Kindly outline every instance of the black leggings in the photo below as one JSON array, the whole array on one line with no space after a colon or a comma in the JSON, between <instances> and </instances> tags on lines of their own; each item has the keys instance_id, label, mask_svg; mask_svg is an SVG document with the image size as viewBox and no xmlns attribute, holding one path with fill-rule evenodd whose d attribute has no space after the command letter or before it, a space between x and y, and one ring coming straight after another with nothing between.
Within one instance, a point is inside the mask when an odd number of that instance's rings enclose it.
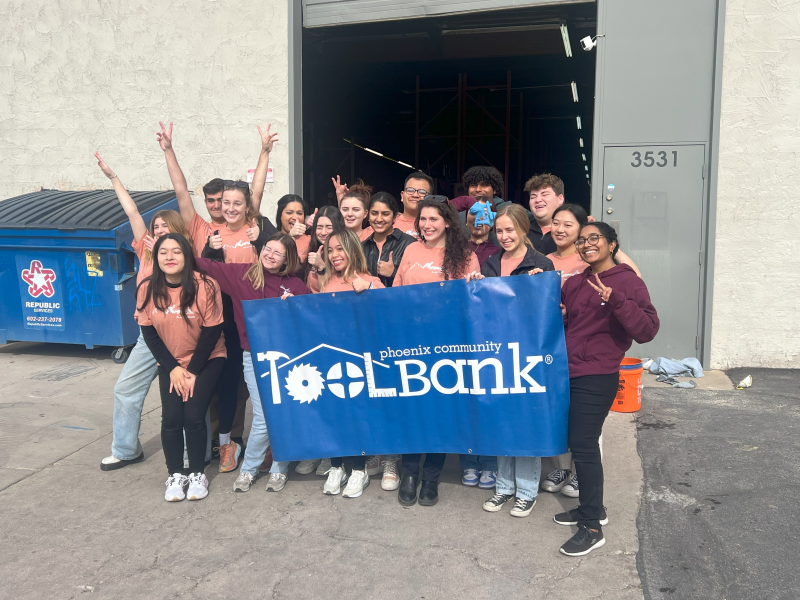
<instances>
[{"instance_id":1,"label":"black leggings","mask_svg":"<svg viewBox=\"0 0 800 600\"><path fill-rule=\"evenodd\" d=\"M439 477L446 459L446 453L426 453L421 481L438 482ZM402 454L402 466L403 476L408 476L419 477L421 454Z\"/></svg>"},{"instance_id":2,"label":"black leggings","mask_svg":"<svg viewBox=\"0 0 800 600\"><path fill-rule=\"evenodd\" d=\"M362 455L352 457L353 465L353 470L358 470L362 471L365 469L366 461L366 456ZM332 467L338 468L342 466L344 458L342 457L331 458L331 463Z\"/></svg>"},{"instance_id":3,"label":"black leggings","mask_svg":"<svg viewBox=\"0 0 800 600\"><path fill-rule=\"evenodd\" d=\"M600 529L599 521L603 505L603 484L604 478L599 445L599 440L604 422L612 405L618 389L619 373L607 375L593 375L574 378L570 379L570 398L568 444L571 450L579 485L579 495L578 524L594 529Z\"/></svg>"},{"instance_id":4,"label":"black leggings","mask_svg":"<svg viewBox=\"0 0 800 600\"><path fill-rule=\"evenodd\" d=\"M169 474L184 472L183 459L184 440L183 436L185 431L190 473L200 473L204 471L207 440L207 432L205 420L213 392L223 366L225 358L215 358L208 361L205 367L196 378L193 396L184 402L180 394L170 391L170 376L166 369L160 366L158 370L162 407L161 441Z\"/></svg>"},{"instance_id":5,"label":"black leggings","mask_svg":"<svg viewBox=\"0 0 800 600\"><path fill-rule=\"evenodd\" d=\"M222 434L230 433L236 413L238 402L238 389L240 380L242 376L243 353L237 329L224 329L224 338L227 354L217 385L218 402L217 406L218 420L218 431Z\"/></svg>"}]
</instances>

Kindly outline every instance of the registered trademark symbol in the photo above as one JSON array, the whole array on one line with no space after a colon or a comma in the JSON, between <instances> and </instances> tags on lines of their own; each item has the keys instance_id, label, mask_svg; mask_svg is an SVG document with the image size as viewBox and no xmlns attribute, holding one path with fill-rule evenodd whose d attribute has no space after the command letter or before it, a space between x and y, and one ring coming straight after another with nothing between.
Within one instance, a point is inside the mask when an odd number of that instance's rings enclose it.
<instances>
[{"instance_id":1,"label":"registered trademark symbol","mask_svg":"<svg viewBox=\"0 0 800 600\"><path fill-rule=\"evenodd\" d=\"M550 364L554 361L553 360L552 356L548 354L548 355L545 356L545 362L546 364Z\"/></svg>"}]
</instances>

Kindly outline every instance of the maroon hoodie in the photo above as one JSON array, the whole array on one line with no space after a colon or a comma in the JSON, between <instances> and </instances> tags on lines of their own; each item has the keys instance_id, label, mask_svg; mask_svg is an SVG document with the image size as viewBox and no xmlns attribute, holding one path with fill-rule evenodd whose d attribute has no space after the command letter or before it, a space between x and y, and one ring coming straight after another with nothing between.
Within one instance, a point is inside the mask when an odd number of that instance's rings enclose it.
<instances>
[{"instance_id":1,"label":"maroon hoodie","mask_svg":"<svg viewBox=\"0 0 800 600\"><path fill-rule=\"evenodd\" d=\"M655 308L651 303L648 291L644 283L628 265L620 264L600 274L602 284L613 289L608 302L603 303L598 292L588 284L589 279L596 285L596 279L590 268L566 280L561 291L562 304L567 308L564 323L570 378L618 373L622 359L634 340L641 344L653 340L659 329L660 323Z\"/></svg>"},{"instance_id":2,"label":"maroon hoodie","mask_svg":"<svg viewBox=\"0 0 800 600\"><path fill-rule=\"evenodd\" d=\"M233 306L234 318L239 335L242 348L246 351L250 351L249 341L247 336L242 306L242 301L249 300L271 298L280 298L287 291L297 296L311 293L299 277L272 274L264 269L264 287L260 290L254 289L251 283L245 276L251 264L223 263L205 258L196 258L197 265L217 281L222 291L231 297Z\"/></svg>"}]
</instances>

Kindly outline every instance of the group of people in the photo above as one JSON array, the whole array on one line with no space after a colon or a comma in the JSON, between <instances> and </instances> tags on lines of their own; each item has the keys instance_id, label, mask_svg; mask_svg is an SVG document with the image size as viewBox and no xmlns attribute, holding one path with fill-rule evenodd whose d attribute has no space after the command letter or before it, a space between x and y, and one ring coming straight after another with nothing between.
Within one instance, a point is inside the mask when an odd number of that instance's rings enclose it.
<instances>
[{"instance_id":1,"label":"group of people","mask_svg":"<svg viewBox=\"0 0 800 600\"><path fill-rule=\"evenodd\" d=\"M602 528L608 521L603 504L603 477L600 442L603 424L617 392L620 362L633 340L643 344L655 338L660 323L636 266L620 250L616 231L603 222L594 222L579 205L564 203L563 181L551 174L533 176L526 184L530 209L498 198L503 188L502 176L494 167L476 166L463 173L464 195L450 200L434 195L434 180L422 171L407 175L398 201L390 192L376 192L360 181L349 186L334 177L337 205L310 210L302 196L287 194L279 200L274 224L260 213L270 154L277 135L259 127L261 150L252 183L214 178L202 188L210 222L198 215L172 145L172 123L157 133L180 210L155 213L148 227L116 173L96 155L131 223L138 262L136 318L142 332L115 386L112 454L101 461L101 470L115 470L145 459L138 437L143 402L153 380L158 377L162 404L161 439L168 471L165 500L200 500L209 494L204 469L218 455L220 473L239 471L232 488L237 492L248 492L259 473L268 473L266 491L279 492L287 485L289 463L272 459L267 423L261 405L242 308L242 301L344 291L367 294L370 289L411 285L458 279L472 280L559 271L570 381L569 454L547 458L554 464L541 482L542 457L460 456L463 485L495 490L482 508L493 513L510 504L510 515L525 518L533 509L539 489L580 498L577 508L555 516L555 523L578 526L578 532L561 547L561 553L579 557L604 544ZM324 494L361 497L372 476L382 473L381 488L398 491L399 504L431 506L438 502L438 480L447 455L427 453L421 466L421 454L351 457L349 473L343 456L300 461L296 473L325 475ZM247 395L251 398L253 418L246 446L242 435Z\"/></svg>"}]
</instances>

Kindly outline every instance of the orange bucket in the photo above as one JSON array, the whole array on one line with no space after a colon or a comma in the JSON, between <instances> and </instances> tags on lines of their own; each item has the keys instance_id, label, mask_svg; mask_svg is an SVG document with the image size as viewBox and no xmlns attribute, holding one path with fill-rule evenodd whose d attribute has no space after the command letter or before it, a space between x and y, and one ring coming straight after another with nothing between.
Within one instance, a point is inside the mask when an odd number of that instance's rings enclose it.
<instances>
[{"instance_id":1,"label":"orange bucket","mask_svg":"<svg viewBox=\"0 0 800 600\"><path fill-rule=\"evenodd\" d=\"M618 391L614 400L611 410L616 412L627 413L635 412L641 410L642 380L643 364L641 360L637 358L626 358L622 360L620 367L620 374Z\"/></svg>"}]
</instances>

